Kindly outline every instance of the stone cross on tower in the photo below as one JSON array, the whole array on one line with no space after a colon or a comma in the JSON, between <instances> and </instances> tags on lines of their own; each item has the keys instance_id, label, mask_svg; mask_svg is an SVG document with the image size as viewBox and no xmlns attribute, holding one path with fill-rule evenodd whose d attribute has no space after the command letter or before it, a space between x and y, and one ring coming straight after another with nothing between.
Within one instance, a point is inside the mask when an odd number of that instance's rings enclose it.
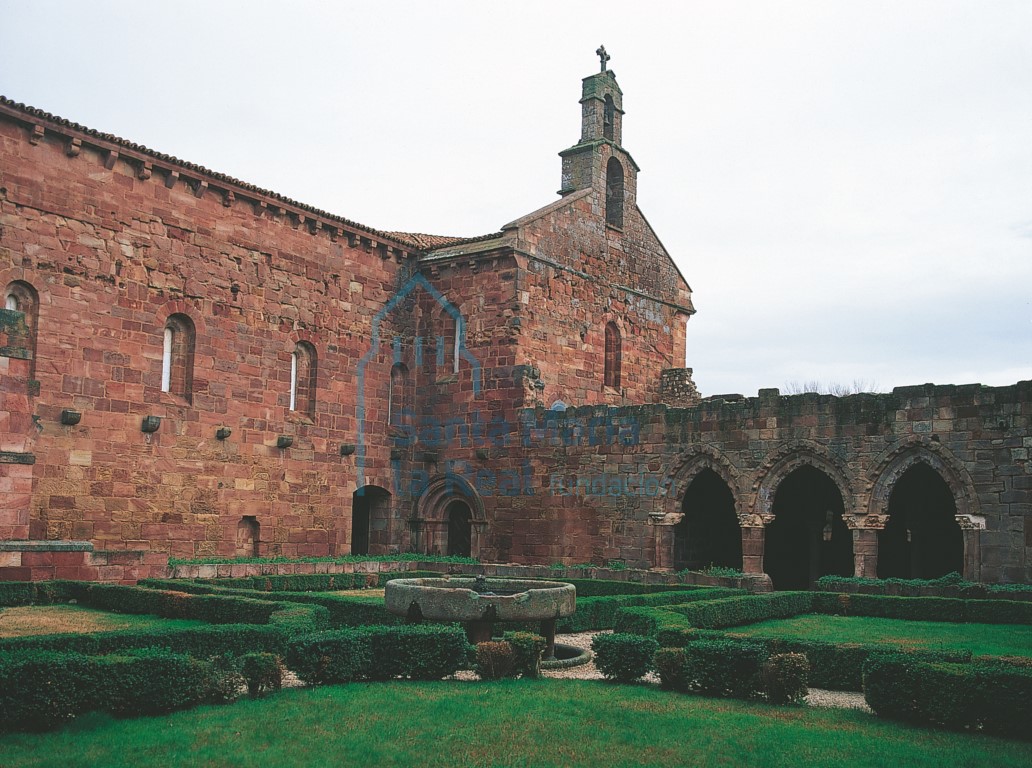
<instances>
[{"instance_id":1,"label":"stone cross on tower","mask_svg":"<svg viewBox=\"0 0 1032 768\"><path fill-rule=\"evenodd\" d=\"M607 70L607 63L611 57L606 51L603 45L596 50L596 55L598 55L600 59L601 65L601 71L604 72Z\"/></svg>"}]
</instances>

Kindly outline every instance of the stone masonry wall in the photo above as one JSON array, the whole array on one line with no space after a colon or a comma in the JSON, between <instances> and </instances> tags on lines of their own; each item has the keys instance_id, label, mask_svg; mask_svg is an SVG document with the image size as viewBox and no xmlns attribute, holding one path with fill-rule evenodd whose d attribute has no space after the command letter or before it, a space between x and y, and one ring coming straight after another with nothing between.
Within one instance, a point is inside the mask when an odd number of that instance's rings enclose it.
<instances>
[{"instance_id":1,"label":"stone masonry wall","mask_svg":"<svg viewBox=\"0 0 1032 768\"><path fill-rule=\"evenodd\" d=\"M174 163L166 168L88 137L4 120L0 122L0 283L27 281L39 294L36 375L39 393L30 394L18 358L4 357L1 429L7 449L33 442L32 500L27 522L7 508L26 500L22 465L3 465L3 537L90 540L98 550L139 551L147 565L163 565L168 556L235 555L240 518L253 515L261 527L261 554L322 555L346 549L354 466L340 455L340 445L356 442L357 365L370 349L370 322L411 271L411 254L372 232L355 230L226 182L222 187L201 169L188 179ZM160 391L163 327L173 312L189 316L197 330L191 400ZM366 370L366 467L386 475L390 449L383 419L390 357L382 354ZM310 341L317 353L317 406L314 420L288 409L291 353L298 341ZM161 419L157 432L141 432L142 420L152 415ZM82 413L77 425L61 424L64 408ZM293 441L289 448L276 447L281 435ZM226 427L232 434L217 440L216 430Z\"/></svg>"},{"instance_id":2,"label":"stone masonry wall","mask_svg":"<svg viewBox=\"0 0 1032 768\"><path fill-rule=\"evenodd\" d=\"M730 486L746 541L746 571L750 570L749 532L763 527L777 484L791 468L807 463L828 474L841 490L846 510L862 527L869 516L884 514L895 471L915 459L929 464L945 479L956 502L958 517L967 521L965 548L967 575L985 581L1032 581L1032 464L1028 460L1032 442L1032 381L1008 387L934 386L901 387L886 395L822 396L816 395L780 396L776 390L764 390L755 398L705 400L695 408L671 409L664 406L571 409L565 412L527 411L520 438L532 447L525 454L533 466L533 489L544 528L556 536L550 544L525 549L526 562L621 562L640 567L670 566L673 524L679 520L684 492L699 470L711 468ZM505 540L512 530L508 508L496 509L488 541Z\"/></svg>"}]
</instances>

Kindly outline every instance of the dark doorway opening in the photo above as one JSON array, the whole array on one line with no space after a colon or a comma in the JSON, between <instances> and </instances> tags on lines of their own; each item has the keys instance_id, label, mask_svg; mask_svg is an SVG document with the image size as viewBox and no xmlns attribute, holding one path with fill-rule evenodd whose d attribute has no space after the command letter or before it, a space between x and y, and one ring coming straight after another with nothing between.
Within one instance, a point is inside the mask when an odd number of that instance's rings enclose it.
<instances>
[{"instance_id":1,"label":"dark doorway opening","mask_svg":"<svg viewBox=\"0 0 1032 768\"><path fill-rule=\"evenodd\" d=\"M390 493L382 488L370 485L361 487L354 492L352 506L352 521L351 554L383 554L387 553L390 500Z\"/></svg>"},{"instance_id":2,"label":"dark doorway opening","mask_svg":"<svg viewBox=\"0 0 1032 768\"><path fill-rule=\"evenodd\" d=\"M878 573L879 578L906 578L933 579L954 571L963 573L963 534L956 520L956 504L948 485L936 471L926 464L918 463L906 471L896 483L890 495L888 509L889 519L884 529L879 532Z\"/></svg>"},{"instance_id":3,"label":"dark doorway opening","mask_svg":"<svg viewBox=\"0 0 1032 768\"><path fill-rule=\"evenodd\" d=\"M852 534L842 519L844 509L842 497L835 483L824 472L805 464L792 472L781 481L775 493L773 508L775 519L766 529L764 558L765 568L776 590L813 589L819 577L825 575L851 576L853 572Z\"/></svg>"},{"instance_id":4,"label":"dark doorway opening","mask_svg":"<svg viewBox=\"0 0 1032 768\"><path fill-rule=\"evenodd\" d=\"M674 528L674 566L676 570L705 568L711 565L738 569L742 569L742 548L741 531L735 511L733 494L724 480L712 469L704 469L693 480L686 491L682 504L683 518Z\"/></svg>"},{"instance_id":5,"label":"dark doorway opening","mask_svg":"<svg viewBox=\"0 0 1032 768\"><path fill-rule=\"evenodd\" d=\"M464 501L456 500L449 503L446 509L447 531L447 555L471 557L472 545L472 536L471 523L472 515L469 507Z\"/></svg>"}]
</instances>

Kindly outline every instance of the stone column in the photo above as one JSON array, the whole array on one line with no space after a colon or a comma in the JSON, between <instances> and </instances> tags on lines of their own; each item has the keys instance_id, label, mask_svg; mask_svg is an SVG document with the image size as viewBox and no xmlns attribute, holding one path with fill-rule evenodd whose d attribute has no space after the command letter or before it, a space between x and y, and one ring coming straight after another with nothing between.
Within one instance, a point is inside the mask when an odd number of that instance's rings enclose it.
<instances>
[{"instance_id":1,"label":"stone column","mask_svg":"<svg viewBox=\"0 0 1032 768\"><path fill-rule=\"evenodd\" d=\"M963 576L966 580L976 582L980 581L981 560L981 531L985 529L985 521L984 517L969 515L956 515L955 518L962 531L963 543Z\"/></svg>"},{"instance_id":2,"label":"stone column","mask_svg":"<svg viewBox=\"0 0 1032 768\"><path fill-rule=\"evenodd\" d=\"M653 529L653 568L660 570L672 570L674 566L673 558L674 536L674 526L683 519L683 513L665 513L659 511L649 513L649 521Z\"/></svg>"},{"instance_id":3,"label":"stone column","mask_svg":"<svg viewBox=\"0 0 1032 768\"><path fill-rule=\"evenodd\" d=\"M771 514L748 514L739 516L739 523L741 527L743 572L747 574L764 574L765 527L774 521L775 516Z\"/></svg>"},{"instance_id":4,"label":"stone column","mask_svg":"<svg viewBox=\"0 0 1032 768\"><path fill-rule=\"evenodd\" d=\"M853 576L867 578L877 578L878 562L878 532L884 528L889 518L888 515L869 514L871 515L843 515L847 527L851 530L853 539L854 569Z\"/></svg>"}]
</instances>

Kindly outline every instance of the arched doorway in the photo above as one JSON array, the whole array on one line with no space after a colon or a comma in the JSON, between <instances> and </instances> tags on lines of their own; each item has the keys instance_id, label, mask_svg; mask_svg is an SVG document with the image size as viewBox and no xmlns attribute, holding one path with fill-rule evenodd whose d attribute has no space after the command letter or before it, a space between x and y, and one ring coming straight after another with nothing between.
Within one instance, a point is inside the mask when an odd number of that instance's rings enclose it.
<instances>
[{"instance_id":1,"label":"arched doorway","mask_svg":"<svg viewBox=\"0 0 1032 768\"><path fill-rule=\"evenodd\" d=\"M956 520L956 502L947 484L937 472L924 462L913 464L899 479L891 491L887 512L889 519L884 529L879 532L878 573L879 578L909 578L932 579L954 571L962 573L964 553L962 532Z\"/></svg>"},{"instance_id":2,"label":"arched doorway","mask_svg":"<svg viewBox=\"0 0 1032 768\"><path fill-rule=\"evenodd\" d=\"M726 482L712 469L706 468L697 475L686 490L682 504L683 519L674 527L674 566L675 570L692 569L701 569L711 565L738 569L742 569L742 544L741 531L735 511L734 497Z\"/></svg>"},{"instance_id":3,"label":"arched doorway","mask_svg":"<svg viewBox=\"0 0 1032 768\"><path fill-rule=\"evenodd\" d=\"M369 485L361 487L354 492L352 502L351 554L361 555L372 554L386 554L389 536L388 527L389 523L390 493L381 487Z\"/></svg>"},{"instance_id":4,"label":"arched doorway","mask_svg":"<svg viewBox=\"0 0 1032 768\"><path fill-rule=\"evenodd\" d=\"M834 481L823 472L810 465L803 465L788 474L777 487L772 508L776 519L767 527L764 560L766 570L777 590L812 589L820 575L852 576L853 569L852 535L842 518L844 509L842 496Z\"/></svg>"},{"instance_id":5,"label":"arched doorway","mask_svg":"<svg viewBox=\"0 0 1032 768\"><path fill-rule=\"evenodd\" d=\"M447 555L470 557L472 550L472 530L471 526L472 514L468 504L461 500L452 500L446 508L447 534Z\"/></svg>"}]
</instances>

